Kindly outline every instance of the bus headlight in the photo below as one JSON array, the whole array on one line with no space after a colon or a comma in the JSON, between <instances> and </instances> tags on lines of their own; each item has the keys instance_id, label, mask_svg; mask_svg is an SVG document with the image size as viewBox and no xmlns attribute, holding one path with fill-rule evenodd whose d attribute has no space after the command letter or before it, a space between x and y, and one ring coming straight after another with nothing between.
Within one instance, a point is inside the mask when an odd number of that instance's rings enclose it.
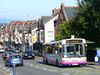
<instances>
[{"instance_id":1,"label":"bus headlight","mask_svg":"<svg viewBox=\"0 0 100 75\"><path fill-rule=\"evenodd\" d=\"M27 56L27 54L24 55Z\"/></svg>"}]
</instances>

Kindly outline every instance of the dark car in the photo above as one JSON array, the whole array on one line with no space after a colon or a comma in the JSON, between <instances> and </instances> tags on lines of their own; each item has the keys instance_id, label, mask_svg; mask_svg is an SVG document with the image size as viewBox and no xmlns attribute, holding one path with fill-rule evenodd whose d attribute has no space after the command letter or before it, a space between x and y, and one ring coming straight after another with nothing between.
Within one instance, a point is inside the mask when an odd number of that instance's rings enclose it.
<instances>
[{"instance_id":1,"label":"dark car","mask_svg":"<svg viewBox=\"0 0 100 75\"><path fill-rule=\"evenodd\" d=\"M19 47L15 47L14 52L18 53L22 51L20 49Z\"/></svg>"},{"instance_id":2,"label":"dark car","mask_svg":"<svg viewBox=\"0 0 100 75\"><path fill-rule=\"evenodd\" d=\"M5 66L12 66L14 62L15 65L18 65L23 66L24 64L24 62L22 56L17 54L18 55L10 55L5 61Z\"/></svg>"},{"instance_id":3,"label":"dark car","mask_svg":"<svg viewBox=\"0 0 100 75\"><path fill-rule=\"evenodd\" d=\"M13 51L13 47L11 45L7 45L6 47L5 45L5 51Z\"/></svg>"},{"instance_id":4,"label":"dark car","mask_svg":"<svg viewBox=\"0 0 100 75\"><path fill-rule=\"evenodd\" d=\"M27 49L23 52L23 56L24 60L26 58L29 59L27 58L35 59L35 55L32 49L30 48L28 49Z\"/></svg>"}]
</instances>

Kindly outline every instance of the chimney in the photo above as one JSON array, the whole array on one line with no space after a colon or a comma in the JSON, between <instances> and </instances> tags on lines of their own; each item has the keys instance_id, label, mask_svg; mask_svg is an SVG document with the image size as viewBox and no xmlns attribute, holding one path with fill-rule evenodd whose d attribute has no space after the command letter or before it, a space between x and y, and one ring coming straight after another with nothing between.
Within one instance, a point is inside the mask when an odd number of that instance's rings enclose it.
<instances>
[{"instance_id":1,"label":"chimney","mask_svg":"<svg viewBox=\"0 0 100 75\"><path fill-rule=\"evenodd\" d=\"M58 14L60 12L60 8L56 9L58 8L54 8L52 11L52 15Z\"/></svg>"}]
</instances>

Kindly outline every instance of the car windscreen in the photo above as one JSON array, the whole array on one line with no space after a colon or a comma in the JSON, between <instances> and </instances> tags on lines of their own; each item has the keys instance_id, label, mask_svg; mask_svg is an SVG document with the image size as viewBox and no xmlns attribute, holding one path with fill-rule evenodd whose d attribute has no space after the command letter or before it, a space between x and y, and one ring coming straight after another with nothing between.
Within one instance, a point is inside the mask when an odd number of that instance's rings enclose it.
<instances>
[{"instance_id":1,"label":"car windscreen","mask_svg":"<svg viewBox=\"0 0 100 75\"><path fill-rule=\"evenodd\" d=\"M21 56L19 55L15 55L11 56L11 58L21 58Z\"/></svg>"},{"instance_id":2,"label":"car windscreen","mask_svg":"<svg viewBox=\"0 0 100 75\"><path fill-rule=\"evenodd\" d=\"M0 50L3 50L5 48L0 48Z\"/></svg>"},{"instance_id":3,"label":"car windscreen","mask_svg":"<svg viewBox=\"0 0 100 75\"><path fill-rule=\"evenodd\" d=\"M25 53L34 53L31 51L25 51Z\"/></svg>"}]
</instances>

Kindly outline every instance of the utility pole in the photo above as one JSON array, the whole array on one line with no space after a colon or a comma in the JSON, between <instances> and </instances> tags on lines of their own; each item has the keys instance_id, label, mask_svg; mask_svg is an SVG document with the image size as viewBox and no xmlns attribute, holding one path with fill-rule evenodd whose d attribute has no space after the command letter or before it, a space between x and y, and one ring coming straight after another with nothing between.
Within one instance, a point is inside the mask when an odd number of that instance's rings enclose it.
<instances>
[{"instance_id":1,"label":"utility pole","mask_svg":"<svg viewBox=\"0 0 100 75\"><path fill-rule=\"evenodd\" d=\"M22 50L24 50L25 42L25 33L24 35L25 28L23 23L22 25Z\"/></svg>"},{"instance_id":2,"label":"utility pole","mask_svg":"<svg viewBox=\"0 0 100 75\"><path fill-rule=\"evenodd\" d=\"M9 25L10 27L9 31L10 29L9 33L10 31L10 35L9 40L11 44L12 41L12 24Z\"/></svg>"}]
</instances>

